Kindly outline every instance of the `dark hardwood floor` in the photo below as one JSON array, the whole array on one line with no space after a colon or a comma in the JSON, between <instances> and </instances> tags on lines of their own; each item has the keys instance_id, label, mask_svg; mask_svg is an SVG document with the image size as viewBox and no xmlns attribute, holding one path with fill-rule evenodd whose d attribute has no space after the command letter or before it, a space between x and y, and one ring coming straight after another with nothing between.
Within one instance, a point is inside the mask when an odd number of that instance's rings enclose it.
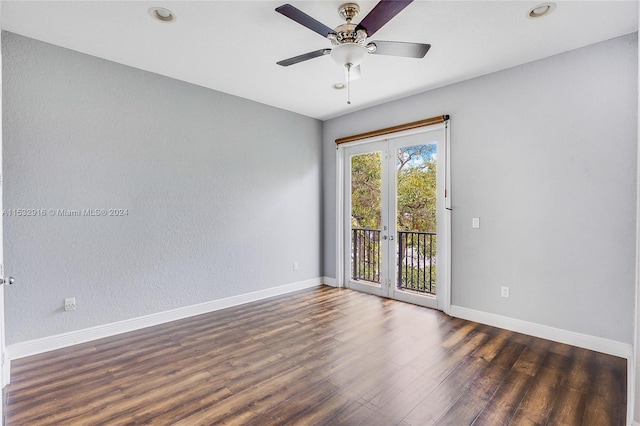
<instances>
[{"instance_id":1,"label":"dark hardwood floor","mask_svg":"<svg viewBox=\"0 0 640 426\"><path fill-rule=\"evenodd\" d=\"M492 425L624 425L626 413L626 362L622 359L450 317L436 311L347 290L322 287L220 311L14 361L12 365L12 382L5 391L6 425L118 425L122 424L235 425Z\"/></svg>"}]
</instances>

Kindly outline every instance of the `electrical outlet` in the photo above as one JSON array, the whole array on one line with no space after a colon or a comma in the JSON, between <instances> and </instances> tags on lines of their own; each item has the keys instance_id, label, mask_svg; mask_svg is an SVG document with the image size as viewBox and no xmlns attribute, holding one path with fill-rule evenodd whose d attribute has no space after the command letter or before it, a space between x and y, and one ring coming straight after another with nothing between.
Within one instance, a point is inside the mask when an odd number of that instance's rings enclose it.
<instances>
[{"instance_id":1,"label":"electrical outlet","mask_svg":"<svg viewBox=\"0 0 640 426\"><path fill-rule=\"evenodd\" d=\"M502 286L501 289L501 297L504 298L509 298L510 296L510 291L509 287L505 286Z\"/></svg>"},{"instance_id":2,"label":"electrical outlet","mask_svg":"<svg viewBox=\"0 0 640 426\"><path fill-rule=\"evenodd\" d=\"M71 311L76 309L76 302L75 297L71 297L69 298L65 298L64 301L64 310L67 311Z\"/></svg>"},{"instance_id":3,"label":"electrical outlet","mask_svg":"<svg viewBox=\"0 0 640 426\"><path fill-rule=\"evenodd\" d=\"M294 271L298 271L299 270L299 266L298 262L294 262L293 265L293 269Z\"/></svg>"}]
</instances>

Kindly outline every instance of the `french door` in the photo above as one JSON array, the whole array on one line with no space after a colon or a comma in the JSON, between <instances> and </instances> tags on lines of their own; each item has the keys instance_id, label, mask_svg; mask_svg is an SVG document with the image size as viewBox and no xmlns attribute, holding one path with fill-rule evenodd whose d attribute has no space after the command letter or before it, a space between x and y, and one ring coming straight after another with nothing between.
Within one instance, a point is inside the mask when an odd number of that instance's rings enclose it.
<instances>
[{"instance_id":1,"label":"french door","mask_svg":"<svg viewBox=\"0 0 640 426\"><path fill-rule=\"evenodd\" d=\"M444 308L442 295L448 295L448 236L449 222L445 202L446 156L446 129L442 126L436 129L345 147L343 156L344 186L344 284L352 289L438 309Z\"/></svg>"}]
</instances>

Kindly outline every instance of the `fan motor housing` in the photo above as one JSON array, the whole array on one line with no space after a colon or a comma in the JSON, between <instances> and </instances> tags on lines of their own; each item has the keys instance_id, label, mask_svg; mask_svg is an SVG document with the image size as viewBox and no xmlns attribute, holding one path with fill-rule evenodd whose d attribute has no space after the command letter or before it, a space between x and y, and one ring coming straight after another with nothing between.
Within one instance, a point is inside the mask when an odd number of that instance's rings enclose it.
<instances>
[{"instance_id":1,"label":"fan motor housing","mask_svg":"<svg viewBox=\"0 0 640 426\"><path fill-rule=\"evenodd\" d=\"M357 25L350 22L348 22L335 28L335 34L330 34L326 37L332 42L333 45L339 45L345 43L349 43L364 44L367 36L366 32L362 29L357 29Z\"/></svg>"}]
</instances>

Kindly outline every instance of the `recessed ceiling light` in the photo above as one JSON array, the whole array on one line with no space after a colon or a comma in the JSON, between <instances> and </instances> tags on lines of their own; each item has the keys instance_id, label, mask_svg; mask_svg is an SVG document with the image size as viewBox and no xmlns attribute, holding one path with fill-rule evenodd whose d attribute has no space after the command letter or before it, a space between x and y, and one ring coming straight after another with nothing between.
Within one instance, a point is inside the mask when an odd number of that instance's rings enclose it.
<instances>
[{"instance_id":1,"label":"recessed ceiling light","mask_svg":"<svg viewBox=\"0 0 640 426\"><path fill-rule=\"evenodd\" d=\"M151 7L148 11L151 16L155 19L159 21L168 23L176 21L176 15L170 10L165 8L159 7Z\"/></svg>"},{"instance_id":2,"label":"recessed ceiling light","mask_svg":"<svg viewBox=\"0 0 640 426\"><path fill-rule=\"evenodd\" d=\"M346 88L346 84L342 83L336 83L331 86L331 87L336 90L341 90Z\"/></svg>"},{"instance_id":3,"label":"recessed ceiling light","mask_svg":"<svg viewBox=\"0 0 640 426\"><path fill-rule=\"evenodd\" d=\"M549 14L556 8L556 3L543 3L531 8L527 14L528 18L540 18Z\"/></svg>"}]
</instances>

